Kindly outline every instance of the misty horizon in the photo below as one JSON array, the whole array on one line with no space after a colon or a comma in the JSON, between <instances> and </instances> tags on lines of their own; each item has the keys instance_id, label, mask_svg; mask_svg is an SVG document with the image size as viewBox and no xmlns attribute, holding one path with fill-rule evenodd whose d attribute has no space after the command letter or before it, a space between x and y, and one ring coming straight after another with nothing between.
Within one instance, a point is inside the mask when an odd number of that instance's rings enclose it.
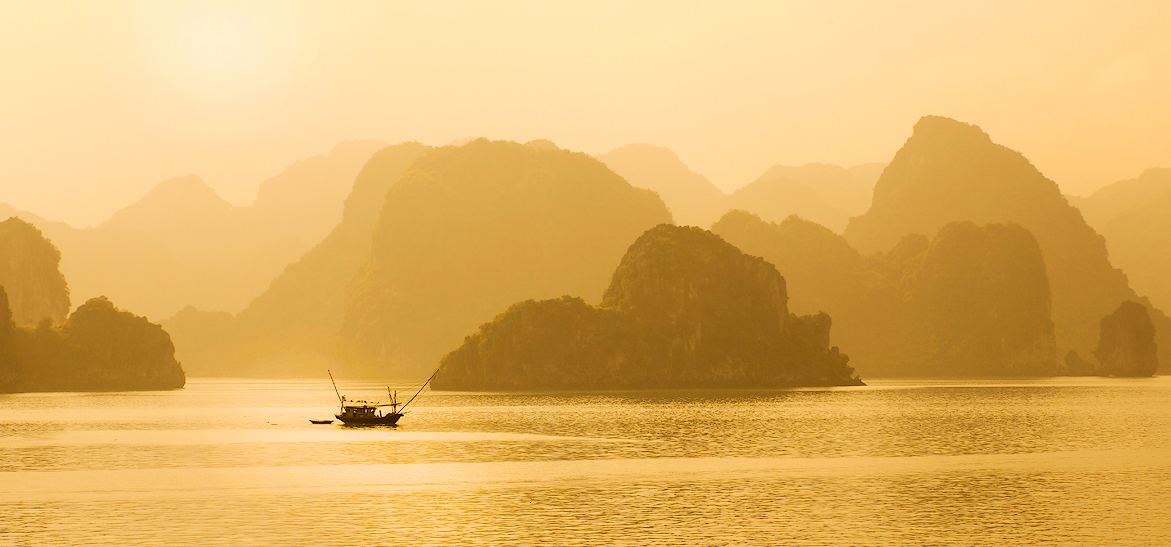
<instances>
[{"instance_id":1,"label":"misty horizon","mask_svg":"<svg viewBox=\"0 0 1171 547\"><path fill-rule=\"evenodd\" d=\"M532 545L1171 546L1171 215L1171 2L781 2L293 1L0 0L0 485L0 545Z\"/></svg>"},{"instance_id":2,"label":"misty horizon","mask_svg":"<svg viewBox=\"0 0 1171 547\"><path fill-rule=\"evenodd\" d=\"M600 4L588 9L569 5L404 5L353 3L328 9L310 4L154 4L120 1L53 11L47 3L11 3L2 8L0 46L23 53L0 60L0 117L9 121L1 139L0 188L11 205L80 227L97 223L164 180L197 174L235 206L250 204L259 183L295 161L323 153L345 140L420 141L433 146L471 137L510 140L550 139L559 146L596 155L634 142L672 148L686 164L726 192L742 187L772 165L834 164L845 166L885 161L907 136L906 128L923 115L943 115L978 125L1027 156L1069 195L1083 195L1152 167L1171 167L1168 109L1156 90L1167 90L1171 40L1157 25L1171 16L1163 2L1104 7L1089 1L1054 10L1007 1L974 9L925 3L893 8L837 4L753 6ZM56 73L49 66L80 68Z\"/></svg>"}]
</instances>

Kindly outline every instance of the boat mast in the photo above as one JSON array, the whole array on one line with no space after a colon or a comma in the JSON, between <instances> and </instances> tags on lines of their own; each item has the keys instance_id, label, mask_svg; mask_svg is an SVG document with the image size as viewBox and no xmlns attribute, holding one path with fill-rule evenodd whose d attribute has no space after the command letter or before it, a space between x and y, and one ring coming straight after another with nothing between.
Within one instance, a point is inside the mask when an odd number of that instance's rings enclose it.
<instances>
[{"instance_id":1,"label":"boat mast","mask_svg":"<svg viewBox=\"0 0 1171 547\"><path fill-rule=\"evenodd\" d=\"M336 393L339 399L340 404L344 407L344 398L340 394L338 390L335 382L331 372L327 368L327 374L329 374L332 383Z\"/></svg>"}]
</instances>

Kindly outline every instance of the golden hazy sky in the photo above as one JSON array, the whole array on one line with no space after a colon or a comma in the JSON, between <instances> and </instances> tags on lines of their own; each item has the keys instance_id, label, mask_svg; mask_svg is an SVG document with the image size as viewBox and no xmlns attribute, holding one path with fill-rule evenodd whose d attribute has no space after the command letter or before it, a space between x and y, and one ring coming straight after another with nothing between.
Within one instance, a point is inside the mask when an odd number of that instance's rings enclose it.
<instances>
[{"instance_id":1,"label":"golden hazy sky","mask_svg":"<svg viewBox=\"0 0 1171 547\"><path fill-rule=\"evenodd\" d=\"M978 2L437 2L65 2L0 0L0 201L79 225L99 222L167 178L197 173L235 204L251 203L259 183L295 160L324 152L342 140L366 138L439 144L474 135L521 141L547 137L563 147L597 154L634 141L670 146L691 167L727 190L745 184L775 163L831 162L844 165L889 160L922 114L939 114L979 125L997 141L1022 152L1069 193L1080 194L1154 166L1171 166L1171 2L982 1Z\"/></svg>"}]
</instances>

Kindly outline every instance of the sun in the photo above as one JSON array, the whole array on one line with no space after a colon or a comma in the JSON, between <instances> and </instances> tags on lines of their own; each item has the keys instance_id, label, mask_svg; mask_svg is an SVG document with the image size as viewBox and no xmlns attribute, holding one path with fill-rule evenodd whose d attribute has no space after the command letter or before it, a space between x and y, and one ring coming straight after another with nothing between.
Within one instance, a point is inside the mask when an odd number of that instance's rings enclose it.
<instances>
[{"instance_id":1,"label":"sun","mask_svg":"<svg viewBox=\"0 0 1171 547\"><path fill-rule=\"evenodd\" d=\"M258 30L241 17L212 16L203 20L191 21L186 38L186 53L192 69L196 72L208 77L217 78L234 78L245 74L261 63L261 42Z\"/></svg>"}]
</instances>

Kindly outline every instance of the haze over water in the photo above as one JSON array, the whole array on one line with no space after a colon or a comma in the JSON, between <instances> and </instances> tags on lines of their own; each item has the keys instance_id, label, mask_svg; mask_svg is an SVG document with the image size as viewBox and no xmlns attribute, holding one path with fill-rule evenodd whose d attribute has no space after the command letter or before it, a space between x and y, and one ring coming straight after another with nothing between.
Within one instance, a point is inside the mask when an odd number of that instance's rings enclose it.
<instances>
[{"instance_id":1,"label":"haze over water","mask_svg":"<svg viewBox=\"0 0 1171 547\"><path fill-rule=\"evenodd\" d=\"M170 392L21 394L0 396L1 544L314 545L604 544L785 545L1035 545L1039 544L1156 545L1171 543L1165 511L1171 494L1171 378L1137 379L1059 379L1028 381L890 381L859 388L764 391L680 391L541 394L427 392L397 428L357 428L309 424L308 419L330 417L336 401L327 381L192 380L184 390ZM350 398L386 396L383 384L342 384Z\"/></svg>"}]
</instances>

